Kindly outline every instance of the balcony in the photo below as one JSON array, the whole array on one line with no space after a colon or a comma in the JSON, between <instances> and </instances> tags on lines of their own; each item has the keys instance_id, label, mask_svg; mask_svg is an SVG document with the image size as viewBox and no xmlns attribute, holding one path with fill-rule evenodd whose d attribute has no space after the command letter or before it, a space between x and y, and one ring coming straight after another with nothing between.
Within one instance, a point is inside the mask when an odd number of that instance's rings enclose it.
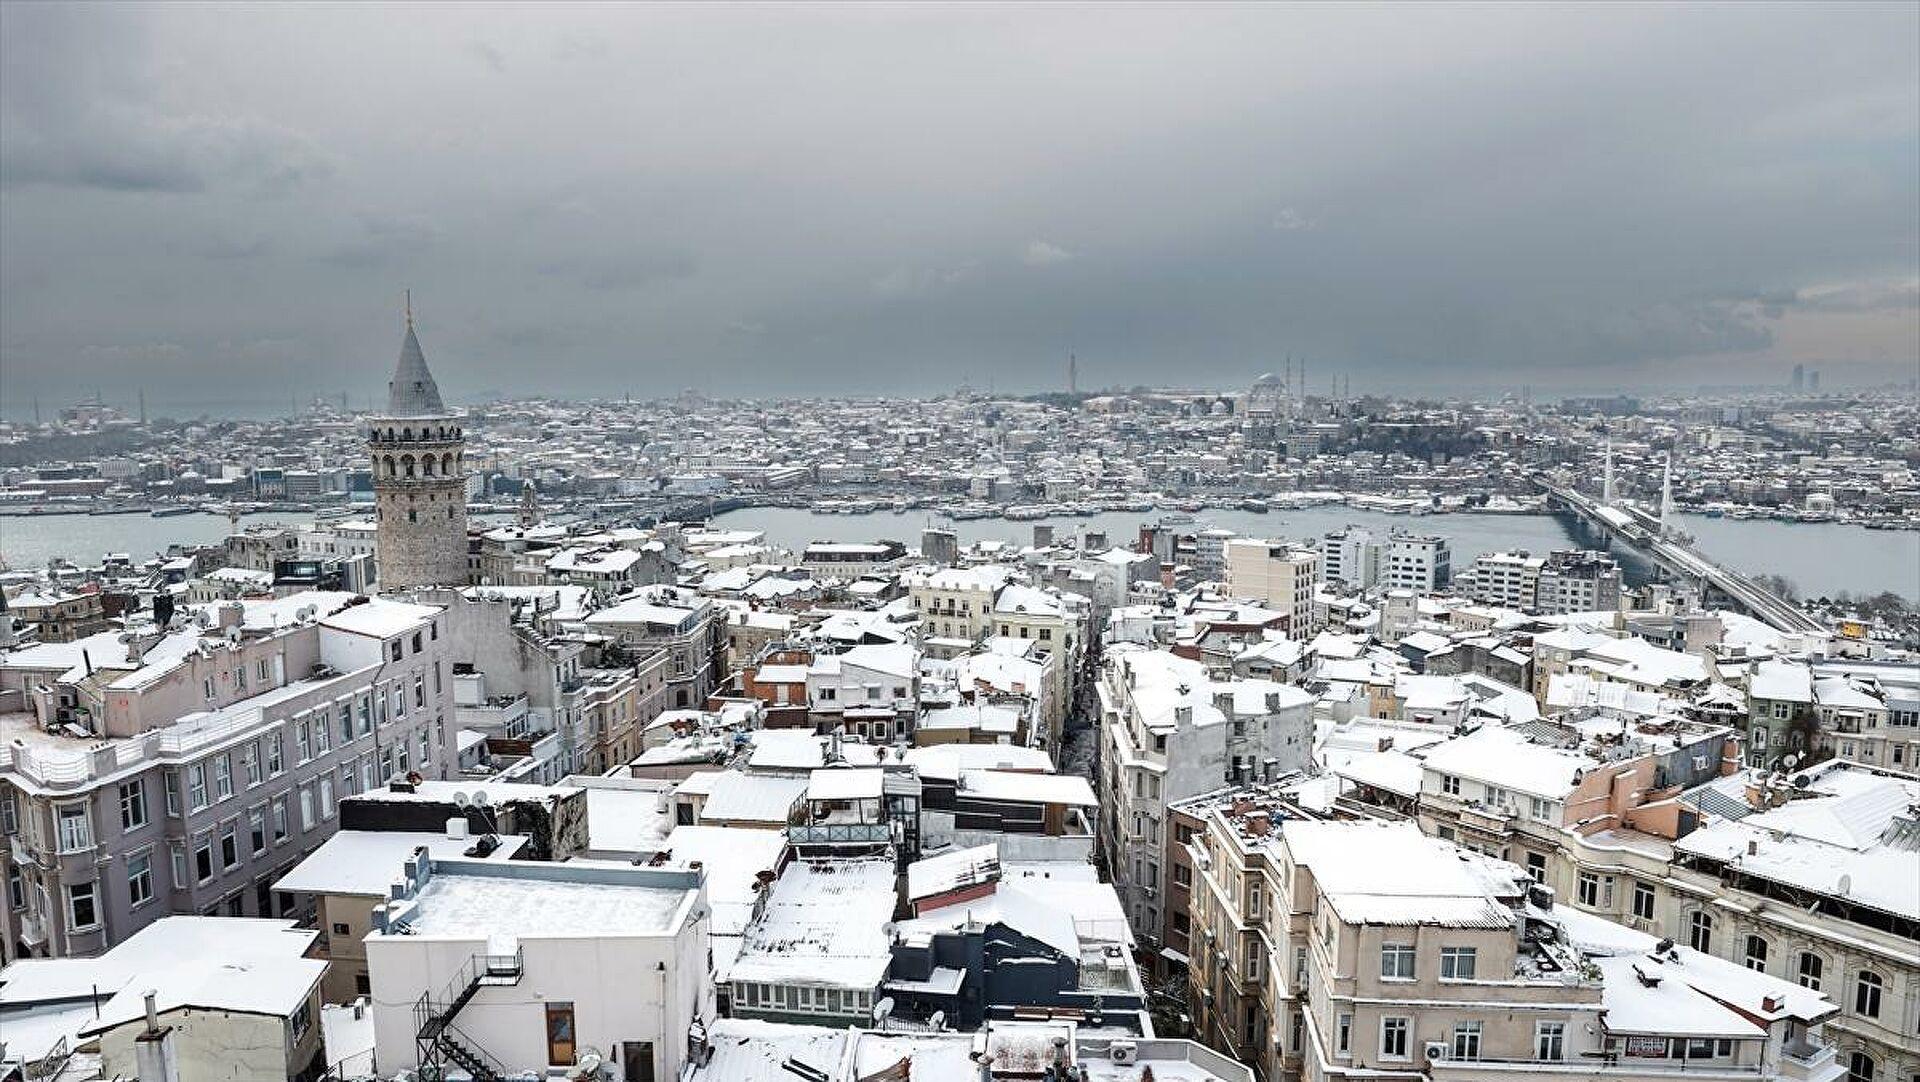
<instances>
[{"instance_id":1,"label":"balcony","mask_svg":"<svg viewBox=\"0 0 1920 1082\"><path fill-rule=\"evenodd\" d=\"M1795 1082L1814 1082L1834 1077L1836 1052L1832 1045L1817 1045L1803 1039L1783 1044L1778 1078Z\"/></svg>"}]
</instances>

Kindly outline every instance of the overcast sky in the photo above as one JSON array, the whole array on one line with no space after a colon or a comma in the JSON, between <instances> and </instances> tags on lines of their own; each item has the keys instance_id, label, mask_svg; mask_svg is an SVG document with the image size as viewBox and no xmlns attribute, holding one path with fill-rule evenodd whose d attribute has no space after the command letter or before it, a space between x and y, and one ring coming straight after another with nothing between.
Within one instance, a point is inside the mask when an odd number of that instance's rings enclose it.
<instances>
[{"instance_id":1,"label":"overcast sky","mask_svg":"<svg viewBox=\"0 0 1920 1082\"><path fill-rule=\"evenodd\" d=\"M99 388L112 400L244 409L319 392L382 393L399 344L401 289L411 286L424 350L452 402L489 390L577 395L935 393L956 387L1063 388L1071 350L1083 385L1237 385L1303 357L1315 391L1341 373L1359 390L1520 386L1542 389L1779 382L1797 360L1822 369L1829 385L1909 378L1920 370L1920 6L1179 7L387 7L45 6L0 3L0 407L13 416Z\"/></svg>"}]
</instances>

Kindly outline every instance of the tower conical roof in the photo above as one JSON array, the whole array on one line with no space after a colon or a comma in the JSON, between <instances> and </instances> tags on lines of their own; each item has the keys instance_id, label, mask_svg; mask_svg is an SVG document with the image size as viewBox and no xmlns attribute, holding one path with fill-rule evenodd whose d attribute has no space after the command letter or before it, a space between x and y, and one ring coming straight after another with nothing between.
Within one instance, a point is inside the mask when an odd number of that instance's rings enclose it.
<instances>
[{"instance_id":1,"label":"tower conical roof","mask_svg":"<svg viewBox=\"0 0 1920 1082\"><path fill-rule=\"evenodd\" d=\"M389 416L444 416L446 410L433 377L427 365L409 316L397 365L390 385Z\"/></svg>"}]
</instances>

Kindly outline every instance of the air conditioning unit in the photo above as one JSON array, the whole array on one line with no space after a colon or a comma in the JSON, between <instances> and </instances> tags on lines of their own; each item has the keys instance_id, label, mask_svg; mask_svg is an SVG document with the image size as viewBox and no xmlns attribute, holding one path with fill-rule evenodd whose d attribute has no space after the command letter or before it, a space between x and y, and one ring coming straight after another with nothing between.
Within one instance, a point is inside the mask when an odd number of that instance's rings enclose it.
<instances>
[{"instance_id":1,"label":"air conditioning unit","mask_svg":"<svg viewBox=\"0 0 1920 1082\"><path fill-rule=\"evenodd\" d=\"M1137 1054L1137 1046L1134 1042L1115 1040L1109 1046L1109 1059L1116 1065L1130 1065L1136 1062Z\"/></svg>"},{"instance_id":2,"label":"air conditioning unit","mask_svg":"<svg viewBox=\"0 0 1920 1082\"><path fill-rule=\"evenodd\" d=\"M1448 1057L1449 1047L1445 1041L1431 1041L1424 1044L1424 1052L1426 1060L1430 1062L1444 1061Z\"/></svg>"}]
</instances>

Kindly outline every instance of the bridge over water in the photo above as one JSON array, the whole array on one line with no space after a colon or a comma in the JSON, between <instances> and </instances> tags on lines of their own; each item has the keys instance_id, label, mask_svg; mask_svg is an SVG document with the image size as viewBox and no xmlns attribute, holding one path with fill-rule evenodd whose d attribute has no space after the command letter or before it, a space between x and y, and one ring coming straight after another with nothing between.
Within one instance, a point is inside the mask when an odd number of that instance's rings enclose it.
<instances>
[{"instance_id":1,"label":"bridge over water","mask_svg":"<svg viewBox=\"0 0 1920 1082\"><path fill-rule=\"evenodd\" d=\"M1726 569L1691 547L1661 533L1659 519L1639 507L1606 505L1570 487L1536 476L1535 481L1547 494L1550 504L1571 511L1610 536L1628 544L1674 576L1695 585L1707 600L1722 601L1782 632L1796 634L1826 634L1827 628L1818 620L1739 573Z\"/></svg>"}]
</instances>

